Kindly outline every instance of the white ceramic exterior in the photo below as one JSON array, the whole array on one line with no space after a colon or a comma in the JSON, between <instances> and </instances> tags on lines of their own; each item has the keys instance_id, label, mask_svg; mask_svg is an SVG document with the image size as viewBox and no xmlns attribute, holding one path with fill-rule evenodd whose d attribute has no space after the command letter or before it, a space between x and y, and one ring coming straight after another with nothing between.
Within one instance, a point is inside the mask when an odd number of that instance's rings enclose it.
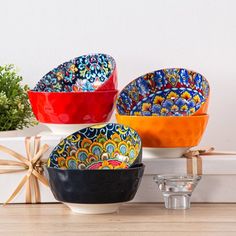
<instances>
[{"instance_id":1,"label":"white ceramic exterior","mask_svg":"<svg viewBox=\"0 0 236 236\"><path fill-rule=\"evenodd\" d=\"M181 148L143 148L143 157L154 158L154 159L159 158L177 158L182 157L184 153L188 150L190 149L188 148L183 147Z\"/></svg>"},{"instance_id":2,"label":"white ceramic exterior","mask_svg":"<svg viewBox=\"0 0 236 236\"><path fill-rule=\"evenodd\" d=\"M113 213L118 211L121 204L122 203L104 204L84 204L68 203L64 202L64 204L68 206L72 211L72 212L80 214L104 214Z\"/></svg>"},{"instance_id":3,"label":"white ceramic exterior","mask_svg":"<svg viewBox=\"0 0 236 236\"><path fill-rule=\"evenodd\" d=\"M89 126L93 125L95 124L54 124L44 123L44 125L45 125L51 130L53 134L58 135L69 135L81 129L85 128ZM98 125L97 123L96 125Z\"/></svg>"}]
</instances>

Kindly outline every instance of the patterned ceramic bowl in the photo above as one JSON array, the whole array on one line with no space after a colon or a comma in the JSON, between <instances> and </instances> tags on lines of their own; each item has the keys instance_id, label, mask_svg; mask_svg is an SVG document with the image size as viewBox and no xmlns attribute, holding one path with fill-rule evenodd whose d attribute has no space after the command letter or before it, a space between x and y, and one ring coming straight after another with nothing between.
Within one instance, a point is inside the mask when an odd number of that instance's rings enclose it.
<instances>
[{"instance_id":1,"label":"patterned ceramic bowl","mask_svg":"<svg viewBox=\"0 0 236 236\"><path fill-rule=\"evenodd\" d=\"M91 92L97 90L112 90L117 89L117 78L116 65L115 61L111 56L104 54L91 54L87 55L84 55L73 59L60 65L49 72L41 79L33 90L35 91L42 92Z\"/></svg>"},{"instance_id":2,"label":"patterned ceramic bowl","mask_svg":"<svg viewBox=\"0 0 236 236\"><path fill-rule=\"evenodd\" d=\"M99 170L84 170L68 169L46 168L46 175L49 181L50 187L56 199L66 204L73 211L77 213L92 214L98 214L116 212L118 209L121 203L131 201L134 197L140 184L144 171L144 164L139 164L127 169L119 169L111 170L107 169Z\"/></svg>"},{"instance_id":3,"label":"patterned ceramic bowl","mask_svg":"<svg viewBox=\"0 0 236 236\"><path fill-rule=\"evenodd\" d=\"M131 128L122 125L111 123L101 125L88 127L78 131L67 137L56 146L50 155L48 162L48 167L63 169L77 169L81 170L88 169L92 170L96 169L100 170L105 169L124 169L139 163L141 163L142 155L142 149L141 140L138 134Z\"/></svg>"},{"instance_id":4,"label":"patterned ceramic bowl","mask_svg":"<svg viewBox=\"0 0 236 236\"><path fill-rule=\"evenodd\" d=\"M198 73L189 70L173 68L169 69L158 70L140 77L128 84L120 93L116 103L117 111L120 115L143 116L183 116L203 114L207 113L209 92L209 85L206 79Z\"/></svg>"},{"instance_id":5,"label":"patterned ceramic bowl","mask_svg":"<svg viewBox=\"0 0 236 236\"><path fill-rule=\"evenodd\" d=\"M116 113L116 118L118 123L129 126L138 132L142 140L143 147L164 148L180 148L184 150L198 145L206 128L208 121L209 115L189 116L180 116L182 117L170 116L166 117L160 116L123 116Z\"/></svg>"},{"instance_id":6,"label":"patterned ceramic bowl","mask_svg":"<svg viewBox=\"0 0 236 236\"><path fill-rule=\"evenodd\" d=\"M79 93L63 92L43 92L29 91L28 93L33 112L39 122L43 123L49 126L49 128L54 128L55 133L67 132L68 126L72 131L78 130L78 125L85 124L89 125L90 124L108 122L112 114L114 108L114 104L118 90L111 90L109 91L103 91L85 92Z\"/></svg>"}]
</instances>

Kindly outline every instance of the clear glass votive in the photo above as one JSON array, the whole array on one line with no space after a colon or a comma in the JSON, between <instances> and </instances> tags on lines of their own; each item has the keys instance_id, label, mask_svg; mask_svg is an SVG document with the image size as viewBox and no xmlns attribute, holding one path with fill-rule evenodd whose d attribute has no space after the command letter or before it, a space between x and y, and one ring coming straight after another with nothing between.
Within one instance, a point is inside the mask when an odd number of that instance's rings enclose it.
<instances>
[{"instance_id":1,"label":"clear glass votive","mask_svg":"<svg viewBox=\"0 0 236 236\"><path fill-rule=\"evenodd\" d=\"M201 178L201 176L195 175L170 175L166 174L168 175L158 175L154 177L154 180L157 184L164 197L165 207L169 209L186 209L190 208L190 199L193 191L197 185Z\"/></svg>"}]
</instances>

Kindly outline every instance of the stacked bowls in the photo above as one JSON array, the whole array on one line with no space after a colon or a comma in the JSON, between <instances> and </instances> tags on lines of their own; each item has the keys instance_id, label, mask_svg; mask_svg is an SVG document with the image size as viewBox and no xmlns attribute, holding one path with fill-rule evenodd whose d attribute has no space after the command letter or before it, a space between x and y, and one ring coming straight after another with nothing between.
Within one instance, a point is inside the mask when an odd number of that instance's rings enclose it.
<instances>
[{"instance_id":1,"label":"stacked bowls","mask_svg":"<svg viewBox=\"0 0 236 236\"><path fill-rule=\"evenodd\" d=\"M209 116L207 114L209 99L209 85L207 81L201 74L188 70L180 68L173 68L158 70L141 76L130 83L120 92L116 102L116 113L117 122L131 127L139 133L142 139L143 147L150 148L152 153L155 147L156 155L164 157L179 157L190 148L198 145L206 128Z\"/></svg>"},{"instance_id":2,"label":"stacked bowls","mask_svg":"<svg viewBox=\"0 0 236 236\"><path fill-rule=\"evenodd\" d=\"M38 121L48 126L53 132L58 134L71 133L80 128L93 124L101 123L109 121L113 111L113 105L115 101L117 93L117 72L115 60L111 56L104 54L91 54L80 56L62 64L47 73L37 84L34 89L28 92L30 102L34 113Z\"/></svg>"},{"instance_id":3,"label":"stacked bowls","mask_svg":"<svg viewBox=\"0 0 236 236\"><path fill-rule=\"evenodd\" d=\"M121 203L129 201L133 199L136 193L142 178L144 170L144 166L142 163L142 148L141 139L136 131L123 125L110 123L88 127L80 130L62 140L54 149L50 155L46 169L47 176L49 181L50 187L56 199L64 203L70 207L72 211L79 213L93 214L104 213L109 213L117 211Z\"/></svg>"}]
</instances>

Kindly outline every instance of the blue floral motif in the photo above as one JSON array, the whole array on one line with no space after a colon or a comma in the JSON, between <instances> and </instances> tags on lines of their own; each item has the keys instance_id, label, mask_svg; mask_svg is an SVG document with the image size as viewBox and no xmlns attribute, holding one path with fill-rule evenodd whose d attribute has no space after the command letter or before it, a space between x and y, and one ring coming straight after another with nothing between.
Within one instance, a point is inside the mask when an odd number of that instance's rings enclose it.
<instances>
[{"instance_id":1,"label":"blue floral motif","mask_svg":"<svg viewBox=\"0 0 236 236\"><path fill-rule=\"evenodd\" d=\"M164 100L162 104L163 107L166 108L170 109L173 105L174 104L172 100Z\"/></svg>"},{"instance_id":2,"label":"blue floral motif","mask_svg":"<svg viewBox=\"0 0 236 236\"><path fill-rule=\"evenodd\" d=\"M138 88L138 92L143 96L145 96L149 91L150 90L148 82L144 79L142 78L138 78L136 82L136 87Z\"/></svg>"},{"instance_id":3,"label":"blue floral motif","mask_svg":"<svg viewBox=\"0 0 236 236\"><path fill-rule=\"evenodd\" d=\"M58 91L62 92L80 91L88 91L90 92L95 90L103 83L109 79L115 69L115 62L113 58L107 55L103 54L90 54L88 55L81 56L69 61L64 63L55 68L48 73L44 76L42 78L34 88L35 91ZM82 81L87 79L87 82ZM82 87L77 87L82 84Z\"/></svg>"},{"instance_id":4,"label":"blue floral motif","mask_svg":"<svg viewBox=\"0 0 236 236\"><path fill-rule=\"evenodd\" d=\"M192 101L187 102L188 107L190 108L194 108L196 104L195 104L194 100L190 100Z\"/></svg>"},{"instance_id":5,"label":"blue floral motif","mask_svg":"<svg viewBox=\"0 0 236 236\"><path fill-rule=\"evenodd\" d=\"M161 105L156 105L155 103L152 107L152 113L157 114L159 114L161 109Z\"/></svg>"},{"instance_id":6,"label":"blue floral motif","mask_svg":"<svg viewBox=\"0 0 236 236\"><path fill-rule=\"evenodd\" d=\"M185 69L181 69L180 72L180 83L184 85L189 86L190 82L189 84L189 78L190 78L187 70Z\"/></svg>"},{"instance_id":7,"label":"blue floral motif","mask_svg":"<svg viewBox=\"0 0 236 236\"><path fill-rule=\"evenodd\" d=\"M64 78L64 82L67 84L72 84L74 79L75 79L75 75L72 73L68 73ZM54 79L56 80L55 77Z\"/></svg>"},{"instance_id":8,"label":"blue floral motif","mask_svg":"<svg viewBox=\"0 0 236 236\"><path fill-rule=\"evenodd\" d=\"M178 107L181 107L185 105L186 102L187 101L182 98L178 98L175 103Z\"/></svg>"},{"instance_id":9,"label":"blue floral motif","mask_svg":"<svg viewBox=\"0 0 236 236\"><path fill-rule=\"evenodd\" d=\"M167 83L167 82L165 78L164 72L162 71L156 71L153 79L155 83L157 88L160 89L166 85Z\"/></svg>"},{"instance_id":10,"label":"blue floral motif","mask_svg":"<svg viewBox=\"0 0 236 236\"><path fill-rule=\"evenodd\" d=\"M200 89L202 85L202 76L200 74L196 74L195 78L194 79L195 84L196 88L196 89Z\"/></svg>"}]
</instances>

